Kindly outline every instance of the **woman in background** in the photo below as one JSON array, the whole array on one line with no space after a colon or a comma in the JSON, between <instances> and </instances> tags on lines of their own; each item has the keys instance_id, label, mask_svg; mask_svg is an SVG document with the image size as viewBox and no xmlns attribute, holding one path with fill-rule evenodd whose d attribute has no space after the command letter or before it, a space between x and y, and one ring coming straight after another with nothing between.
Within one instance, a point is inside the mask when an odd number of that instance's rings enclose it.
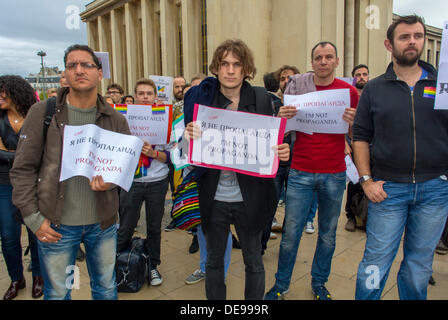
<instances>
[{"instance_id":1,"label":"woman in background","mask_svg":"<svg viewBox=\"0 0 448 320\"><path fill-rule=\"evenodd\" d=\"M7 300L14 299L17 295L19 290L25 288L26 284L23 272L22 255L21 232L22 228L21 223L22 218L20 212L12 203L12 188L9 177L9 172L13 163L15 151L18 143L20 130L29 109L37 100L33 89L28 82L19 76L6 75L0 77L0 190L0 234L3 254L11 280L11 284L2 299ZM35 235L27 228L29 238L31 247L31 264L33 284L32 289L32 297L37 298L43 295L43 280L41 276L37 245Z\"/></svg>"}]
</instances>

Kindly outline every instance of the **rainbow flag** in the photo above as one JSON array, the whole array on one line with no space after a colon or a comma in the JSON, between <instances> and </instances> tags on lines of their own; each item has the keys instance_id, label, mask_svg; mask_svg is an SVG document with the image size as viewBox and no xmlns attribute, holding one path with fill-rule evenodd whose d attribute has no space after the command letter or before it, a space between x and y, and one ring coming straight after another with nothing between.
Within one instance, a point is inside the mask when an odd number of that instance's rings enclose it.
<instances>
[{"instance_id":1,"label":"rainbow flag","mask_svg":"<svg viewBox=\"0 0 448 320\"><path fill-rule=\"evenodd\" d=\"M424 87L424 90L423 97L428 98L435 99L436 93L436 88L434 87Z\"/></svg>"},{"instance_id":2,"label":"rainbow flag","mask_svg":"<svg viewBox=\"0 0 448 320\"><path fill-rule=\"evenodd\" d=\"M127 105L123 104L115 104L114 106L115 110L116 110L122 114L126 115L127 111Z\"/></svg>"},{"instance_id":3,"label":"rainbow flag","mask_svg":"<svg viewBox=\"0 0 448 320\"><path fill-rule=\"evenodd\" d=\"M165 112L165 105L161 106L152 106L152 114L164 114Z\"/></svg>"}]
</instances>

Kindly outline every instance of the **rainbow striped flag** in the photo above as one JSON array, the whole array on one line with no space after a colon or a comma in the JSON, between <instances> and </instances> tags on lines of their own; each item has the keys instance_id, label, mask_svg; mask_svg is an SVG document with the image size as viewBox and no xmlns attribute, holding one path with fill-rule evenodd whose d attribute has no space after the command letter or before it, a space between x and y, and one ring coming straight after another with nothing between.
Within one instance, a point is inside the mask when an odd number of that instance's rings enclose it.
<instances>
[{"instance_id":1,"label":"rainbow striped flag","mask_svg":"<svg viewBox=\"0 0 448 320\"><path fill-rule=\"evenodd\" d=\"M123 104L115 104L114 106L115 110L116 110L122 114L126 115L127 111L127 105Z\"/></svg>"},{"instance_id":2,"label":"rainbow striped flag","mask_svg":"<svg viewBox=\"0 0 448 320\"><path fill-rule=\"evenodd\" d=\"M165 110L165 105L161 106L152 106L152 114L164 114L166 109Z\"/></svg>"},{"instance_id":3,"label":"rainbow striped flag","mask_svg":"<svg viewBox=\"0 0 448 320\"><path fill-rule=\"evenodd\" d=\"M423 97L428 98L435 99L436 93L436 88L434 87L424 87L424 92Z\"/></svg>"}]
</instances>

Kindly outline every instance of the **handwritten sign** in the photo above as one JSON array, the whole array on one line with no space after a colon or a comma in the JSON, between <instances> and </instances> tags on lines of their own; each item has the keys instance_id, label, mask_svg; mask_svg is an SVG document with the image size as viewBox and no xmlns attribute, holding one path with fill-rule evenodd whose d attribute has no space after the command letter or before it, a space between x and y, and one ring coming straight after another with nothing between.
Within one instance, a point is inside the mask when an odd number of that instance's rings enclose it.
<instances>
[{"instance_id":1,"label":"handwritten sign","mask_svg":"<svg viewBox=\"0 0 448 320\"><path fill-rule=\"evenodd\" d=\"M202 132L201 138L190 142L189 157L189 162L195 165L218 169L228 170L258 177L275 177L278 167L279 160L272 147L282 143L286 123L286 119L275 117L208 107L201 105L195 105L193 120L200 125Z\"/></svg>"},{"instance_id":2,"label":"handwritten sign","mask_svg":"<svg viewBox=\"0 0 448 320\"><path fill-rule=\"evenodd\" d=\"M284 106L294 106L298 109L295 117L287 120L286 131L301 131L309 134L316 133L343 134L347 133L349 128L349 124L343 120L343 115L346 108L350 107L350 94L349 89L338 89L334 90L317 91L301 95L284 95Z\"/></svg>"},{"instance_id":3,"label":"handwritten sign","mask_svg":"<svg viewBox=\"0 0 448 320\"><path fill-rule=\"evenodd\" d=\"M132 134L151 144L155 145L168 144L171 132L172 114L172 105L153 106L145 105L127 105L125 116L128 122Z\"/></svg>"},{"instance_id":4,"label":"handwritten sign","mask_svg":"<svg viewBox=\"0 0 448 320\"><path fill-rule=\"evenodd\" d=\"M439 109L448 110L448 21L445 21L443 25L442 38L441 50L440 55L440 63L438 73L437 88L433 88L435 92L435 109Z\"/></svg>"},{"instance_id":5,"label":"handwritten sign","mask_svg":"<svg viewBox=\"0 0 448 320\"><path fill-rule=\"evenodd\" d=\"M171 104L173 101L173 83L174 79L172 77L162 76L151 75L149 78L155 82L157 89L157 99L159 103L166 104Z\"/></svg>"},{"instance_id":6,"label":"handwritten sign","mask_svg":"<svg viewBox=\"0 0 448 320\"><path fill-rule=\"evenodd\" d=\"M64 134L62 162L60 182L75 176L83 176L91 180L93 176L99 175L103 177L104 182L111 183L121 186L124 190L128 191L131 186L134 176L134 172L138 162L143 144L143 141L134 136L116 133L111 131L105 130L93 124L79 126L65 126Z\"/></svg>"}]
</instances>

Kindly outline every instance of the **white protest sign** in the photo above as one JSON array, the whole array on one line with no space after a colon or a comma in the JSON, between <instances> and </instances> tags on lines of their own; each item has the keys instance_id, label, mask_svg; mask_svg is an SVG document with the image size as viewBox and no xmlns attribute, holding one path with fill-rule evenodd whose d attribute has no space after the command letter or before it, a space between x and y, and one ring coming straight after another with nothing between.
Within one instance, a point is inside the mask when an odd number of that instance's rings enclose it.
<instances>
[{"instance_id":1,"label":"white protest sign","mask_svg":"<svg viewBox=\"0 0 448 320\"><path fill-rule=\"evenodd\" d=\"M442 38L441 50L440 55L440 63L438 73L437 88L435 88L436 93L435 100L435 104L434 108L437 109L444 109L444 110L448 109L448 21L445 21L443 25Z\"/></svg>"},{"instance_id":2,"label":"white protest sign","mask_svg":"<svg viewBox=\"0 0 448 320\"><path fill-rule=\"evenodd\" d=\"M286 131L299 131L307 133L317 133L344 134L348 132L349 124L343 120L343 116L345 109L350 107L350 94L349 89L338 89L334 90L317 91L301 95L284 95L284 106L294 106L298 109L295 117L287 120Z\"/></svg>"},{"instance_id":3,"label":"white protest sign","mask_svg":"<svg viewBox=\"0 0 448 320\"><path fill-rule=\"evenodd\" d=\"M102 67L103 77L103 79L110 79L110 72L109 53L107 52L94 52L95 54L98 58L101 63Z\"/></svg>"},{"instance_id":4,"label":"white protest sign","mask_svg":"<svg viewBox=\"0 0 448 320\"><path fill-rule=\"evenodd\" d=\"M132 134L153 145L168 144L171 131L172 110L171 106L131 105L127 105L126 118Z\"/></svg>"},{"instance_id":5,"label":"white protest sign","mask_svg":"<svg viewBox=\"0 0 448 320\"><path fill-rule=\"evenodd\" d=\"M174 79L171 77L161 76L151 75L149 78L155 82L157 89L157 98L159 103L167 104L171 104L173 101L173 83Z\"/></svg>"},{"instance_id":6,"label":"white protest sign","mask_svg":"<svg viewBox=\"0 0 448 320\"><path fill-rule=\"evenodd\" d=\"M355 165L352 160L352 158L348 155L345 156L346 170L346 174L347 176L353 184L357 184L359 181L359 174L357 169Z\"/></svg>"},{"instance_id":7,"label":"white protest sign","mask_svg":"<svg viewBox=\"0 0 448 320\"><path fill-rule=\"evenodd\" d=\"M184 119L184 115L182 115L174 121L172 127L172 136L171 140L176 142L175 146L171 149L170 153L170 157L174 167L176 171L180 170L190 165L188 161L188 153L189 145L188 140L183 138L183 136L185 129Z\"/></svg>"},{"instance_id":8,"label":"white protest sign","mask_svg":"<svg viewBox=\"0 0 448 320\"><path fill-rule=\"evenodd\" d=\"M102 175L104 182L111 183L118 185L126 191L131 187L134 177L134 172L138 162L143 144L143 141L136 137L129 135L121 134L106 130L92 124L80 126L65 126L63 146L62 162L60 182L75 176L83 176L91 180L93 176Z\"/></svg>"},{"instance_id":9,"label":"white protest sign","mask_svg":"<svg viewBox=\"0 0 448 320\"><path fill-rule=\"evenodd\" d=\"M227 170L260 177L275 177L278 167L279 160L272 147L282 143L287 119L275 117L208 107L196 104L193 118L201 127L202 135L200 139L190 141L189 162L195 165L218 169Z\"/></svg>"}]
</instances>

